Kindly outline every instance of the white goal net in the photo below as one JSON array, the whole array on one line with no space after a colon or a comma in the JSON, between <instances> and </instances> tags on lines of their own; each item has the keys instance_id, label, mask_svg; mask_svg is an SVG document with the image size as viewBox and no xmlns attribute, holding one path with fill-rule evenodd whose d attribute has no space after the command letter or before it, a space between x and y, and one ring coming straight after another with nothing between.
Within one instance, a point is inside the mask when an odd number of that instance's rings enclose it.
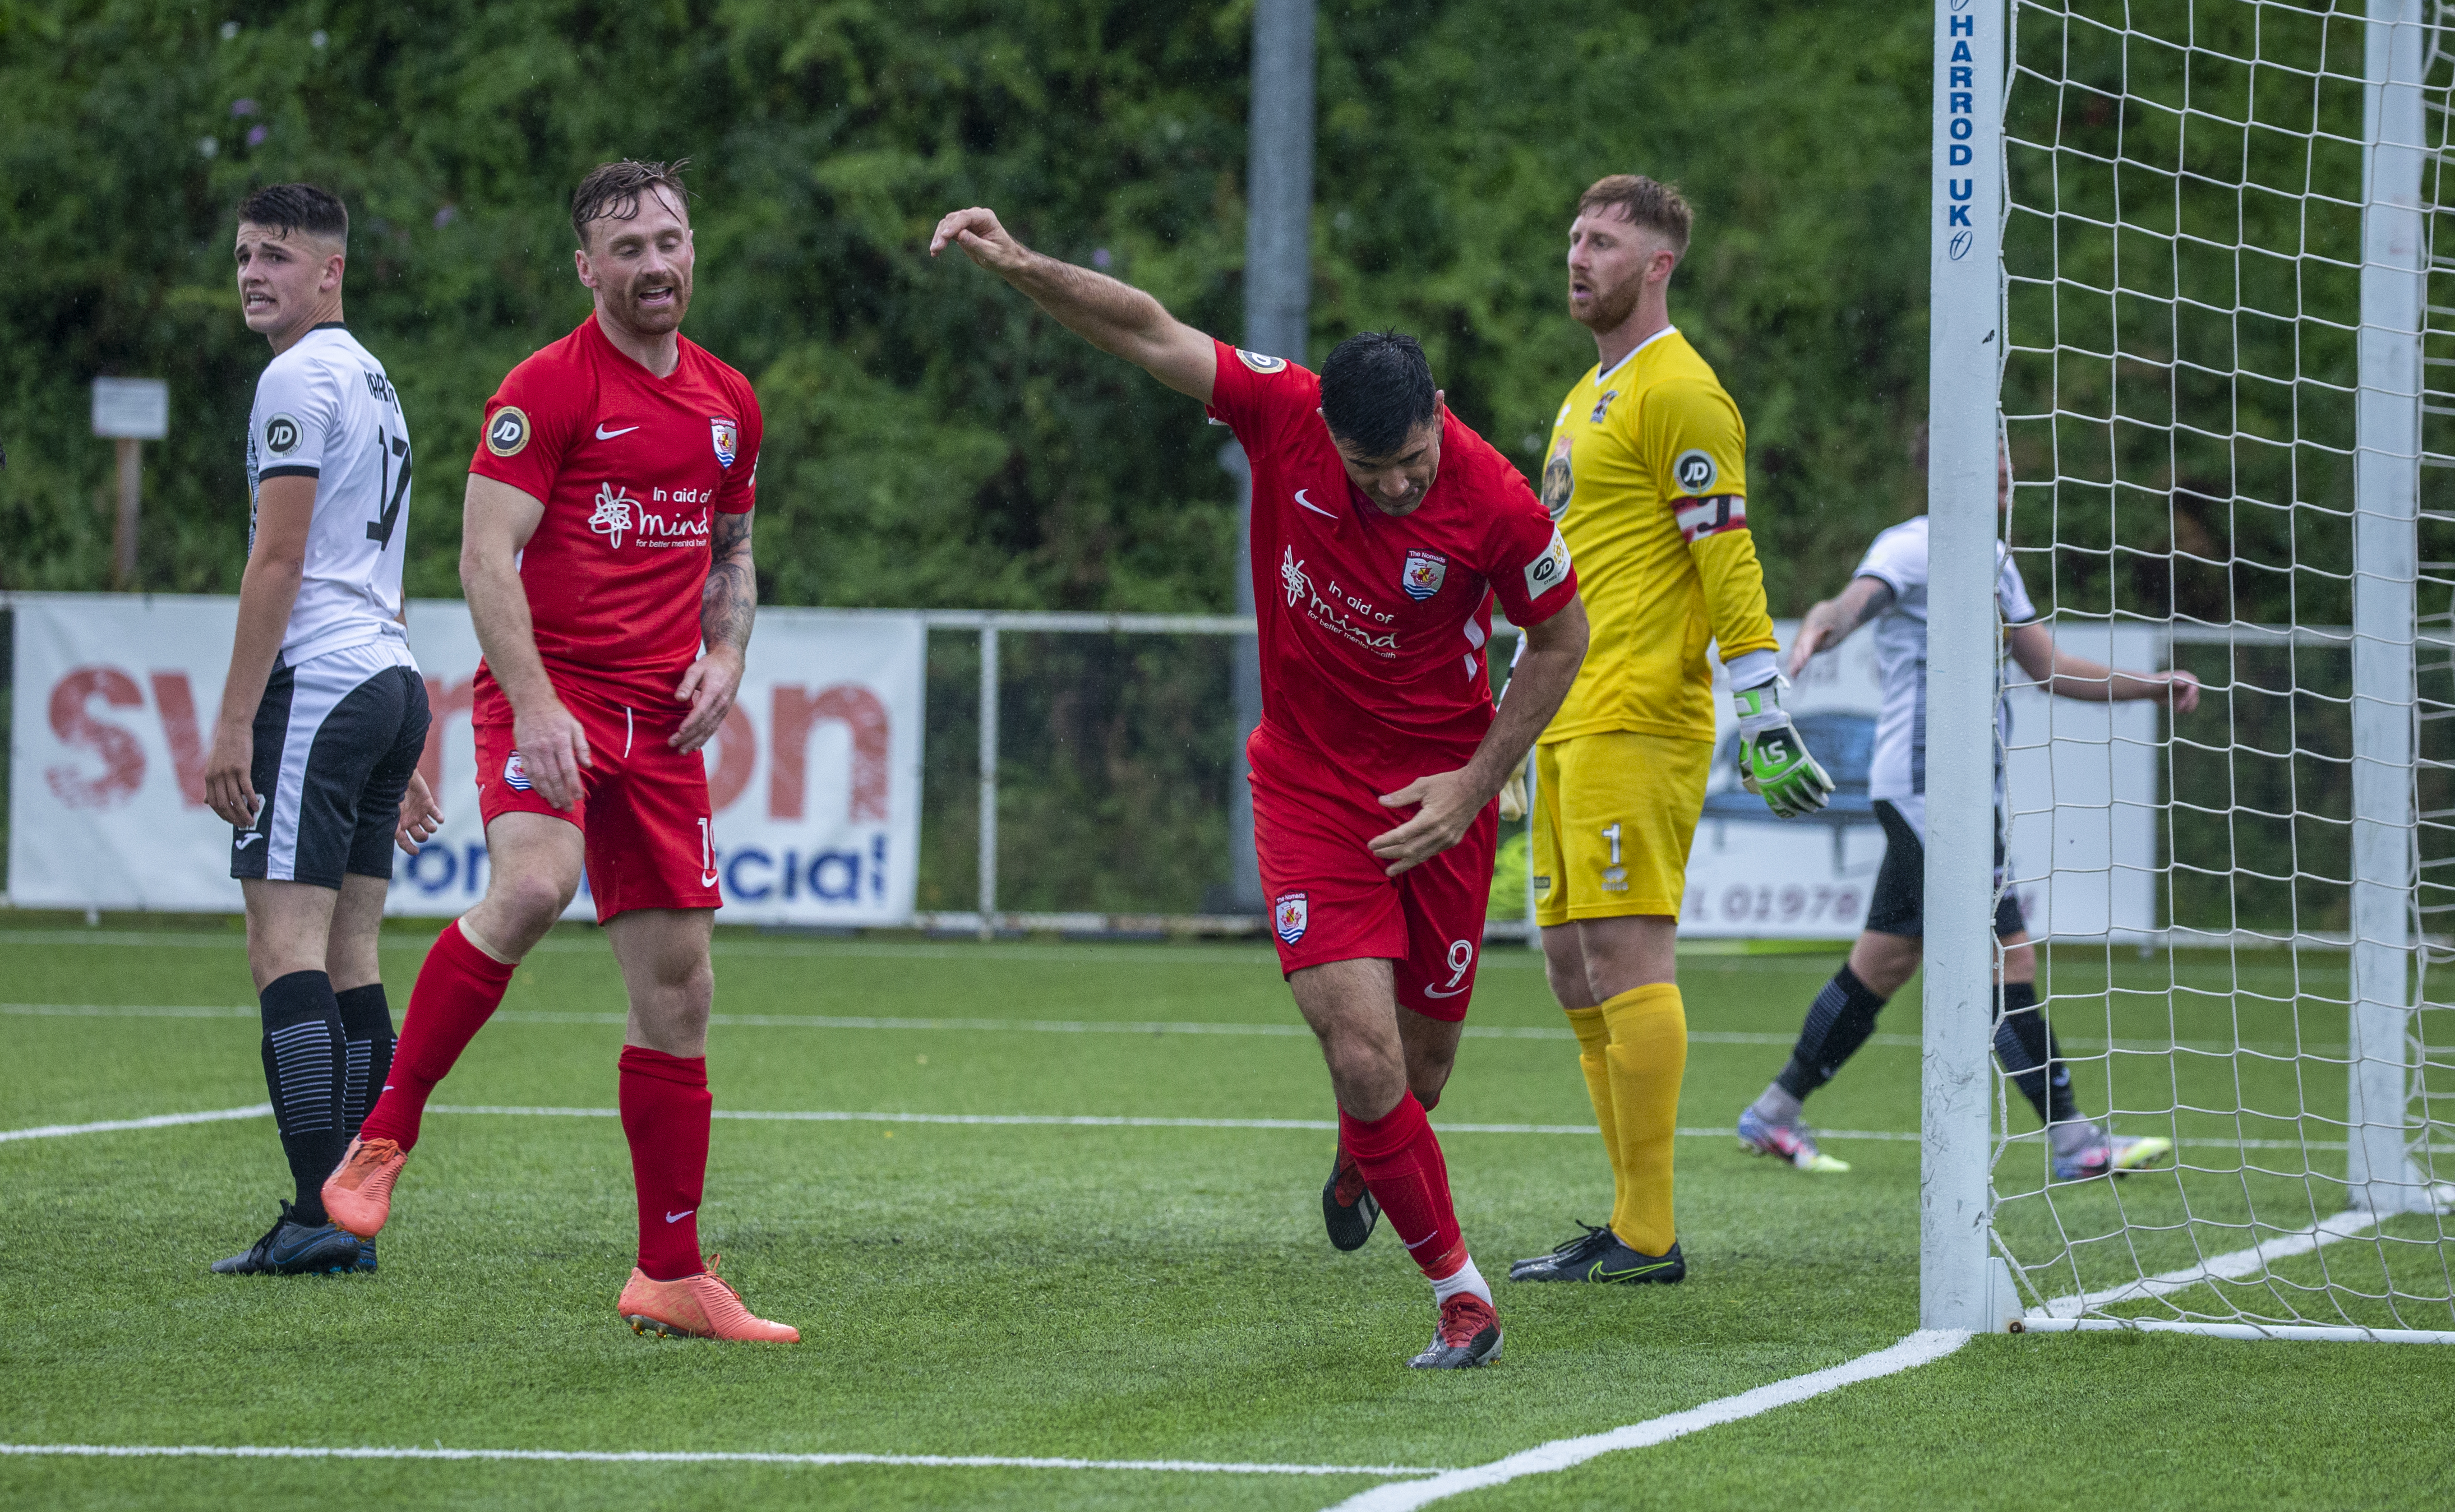
<instances>
[{"instance_id":1,"label":"white goal net","mask_svg":"<svg viewBox=\"0 0 2455 1512\"><path fill-rule=\"evenodd\" d=\"M1999 420L2017 481L2000 533L2061 646L2120 666L2188 668L2205 687L2195 713L2047 696L2009 664L2008 877L2040 936L2038 990L2079 1115L2122 1137L2172 1140L2171 1154L2118 1180L2058 1179L2054 1141L2008 1074L1994 1073L1986 1203L1989 1326L2174 1328L2264 1337L2455 1338L2455 179L2447 171L2455 48L2433 0L2002 0L1995 90L1978 81L1973 146L1998 154L1998 213ZM1990 0L1938 5L1938 120L1953 24Z\"/></svg>"}]
</instances>

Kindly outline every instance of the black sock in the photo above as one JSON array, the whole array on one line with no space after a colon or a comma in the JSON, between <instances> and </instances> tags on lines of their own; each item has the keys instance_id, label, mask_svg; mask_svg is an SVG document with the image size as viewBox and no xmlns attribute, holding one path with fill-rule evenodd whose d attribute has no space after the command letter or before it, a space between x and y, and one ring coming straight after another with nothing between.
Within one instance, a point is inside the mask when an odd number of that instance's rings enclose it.
<instances>
[{"instance_id":1,"label":"black sock","mask_svg":"<svg viewBox=\"0 0 2455 1512\"><path fill-rule=\"evenodd\" d=\"M341 1135L344 1142L355 1137L387 1079L396 1039L384 988L379 981L337 993L335 997L346 1043L346 1061Z\"/></svg>"},{"instance_id":2,"label":"black sock","mask_svg":"<svg viewBox=\"0 0 2455 1512\"><path fill-rule=\"evenodd\" d=\"M2034 983L2017 982L2000 986L1994 1039L1997 1056L2011 1079L2041 1120L2049 1125L2073 1120L2078 1115L2070 1085L2070 1077L2044 1014L2039 1006Z\"/></svg>"},{"instance_id":3,"label":"black sock","mask_svg":"<svg viewBox=\"0 0 2455 1512\"><path fill-rule=\"evenodd\" d=\"M1775 1080L1789 1094L1801 1099L1827 1082L1872 1034L1877 1015L1888 999L1872 992L1845 963L1822 989L1811 1006L1790 1060Z\"/></svg>"},{"instance_id":4,"label":"black sock","mask_svg":"<svg viewBox=\"0 0 2455 1512\"><path fill-rule=\"evenodd\" d=\"M339 1130L345 1069L345 1040L335 998L326 972L289 973L267 985L259 994L263 1025L262 1058L280 1139L296 1185L294 1220L313 1226L327 1222L319 1189L338 1162L347 1141Z\"/></svg>"}]
</instances>

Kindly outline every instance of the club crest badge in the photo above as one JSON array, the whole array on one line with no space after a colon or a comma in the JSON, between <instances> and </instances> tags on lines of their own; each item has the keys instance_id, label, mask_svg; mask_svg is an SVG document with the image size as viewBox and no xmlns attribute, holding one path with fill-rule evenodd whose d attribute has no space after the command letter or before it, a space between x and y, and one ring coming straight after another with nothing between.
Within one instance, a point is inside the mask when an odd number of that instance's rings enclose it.
<instances>
[{"instance_id":1,"label":"club crest badge","mask_svg":"<svg viewBox=\"0 0 2455 1512\"><path fill-rule=\"evenodd\" d=\"M516 791L524 793L532 790L532 781L526 774L523 757L516 751L506 760L502 775L505 784Z\"/></svg>"},{"instance_id":2,"label":"club crest badge","mask_svg":"<svg viewBox=\"0 0 2455 1512\"><path fill-rule=\"evenodd\" d=\"M1445 556L1438 553L1425 550L1410 550L1408 554L1402 571L1401 587L1410 597L1419 602L1430 599L1439 593L1445 581L1447 564Z\"/></svg>"},{"instance_id":3,"label":"club crest badge","mask_svg":"<svg viewBox=\"0 0 2455 1512\"><path fill-rule=\"evenodd\" d=\"M1276 356L1237 349L1236 354L1248 368L1257 373L1268 374L1278 373L1287 367L1286 359Z\"/></svg>"},{"instance_id":4,"label":"club crest badge","mask_svg":"<svg viewBox=\"0 0 2455 1512\"><path fill-rule=\"evenodd\" d=\"M1308 895L1302 892L1281 895L1274 902L1272 908L1274 931L1283 942L1291 946L1301 941L1308 928Z\"/></svg>"},{"instance_id":5,"label":"club crest badge","mask_svg":"<svg viewBox=\"0 0 2455 1512\"><path fill-rule=\"evenodd\" d=\"M715 454L722 467L729 468L734 464L738 454L739 432L735 420L723 417L711 417L710 421Z\"/></svg>"}]
</instances>

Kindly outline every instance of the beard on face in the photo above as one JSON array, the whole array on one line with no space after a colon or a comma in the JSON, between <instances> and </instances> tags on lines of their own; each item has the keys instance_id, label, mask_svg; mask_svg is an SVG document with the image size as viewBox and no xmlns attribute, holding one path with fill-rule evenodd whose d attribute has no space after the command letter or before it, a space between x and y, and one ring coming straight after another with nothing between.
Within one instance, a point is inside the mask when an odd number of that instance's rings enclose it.
<instances>
[{"instance_id":1,"label":"beard on face","mask_svg":"<svg viewBox=\"0 0 2455 1512\"><path fill-rule=\"evenodd\" d=\"M1570 312L1574 319L1596 331L1607 331L1616 328L1634 311L1640 296L1643 279L1641 272L1631 274L1618 284L1595 290L1589 305L1583 312L1579 311L1572 295L1570 302Z\"/></svg>"},{"instance_id":2,"label":"beard on face","mask_svg":"<svg viewBox=\"0 0 2455 1512\"><path fill-rule=\"evenodd\" d=\"M662 335L678 329L686 312L692 290L687 272L667 271L636 274L623 286L610 305L619 323L642 335ZM644 310L638 301L643 290L668 287L674 293L670 303L660 308Z\"/></svg>"}]
</instances>

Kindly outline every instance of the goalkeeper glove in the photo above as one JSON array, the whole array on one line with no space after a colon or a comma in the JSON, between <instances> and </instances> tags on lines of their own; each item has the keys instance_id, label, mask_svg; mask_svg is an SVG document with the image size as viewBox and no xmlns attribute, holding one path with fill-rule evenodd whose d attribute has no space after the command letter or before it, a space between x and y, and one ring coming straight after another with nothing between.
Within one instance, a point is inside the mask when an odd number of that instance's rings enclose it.
<instances>
[{"instance_id":1,"label":"goalkeeper glove","mask_svg":"<svg viewBox=\"0 0 2455 1512\"><path fill-rule=\"evenodd\" d=\"M1523 821L1528 812L1527 780L1522 767L1512 774L1497 796L1498 815L1502 821L1513 823Z\"/></svg>"},{"instance_id":2,"label":"goalkeeper glove","mask_svg":"<svg viewBox=\"0 0 2455 1512\"><path fill-rule=\"evenodd\" d=\"M1744 789L1764 798L1775 817L1796 818L1825 808L1835 788L1831 777L1808 751L1789 715L1779 705L1779 679L1734 695L1741 734L1739 759Z\"/></svg>"}]
</instances>

